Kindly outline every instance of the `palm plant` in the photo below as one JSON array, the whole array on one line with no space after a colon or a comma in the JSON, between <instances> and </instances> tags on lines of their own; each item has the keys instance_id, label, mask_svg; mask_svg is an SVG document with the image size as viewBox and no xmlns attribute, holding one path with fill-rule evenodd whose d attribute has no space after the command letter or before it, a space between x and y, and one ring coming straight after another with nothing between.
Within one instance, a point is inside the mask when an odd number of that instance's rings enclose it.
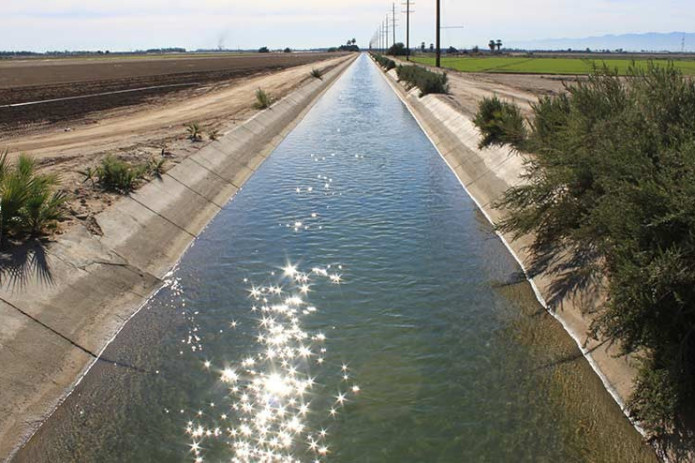
<instances>
[{"instance_id":1,"label":"palm plant","mask_svg":"<svg viewBox=\"0 0 695 463\"><path fill-rule=\"evenodd\" d=\"M503 44L501 40L499 39L498 38L495 44L497 48L498 52L501 51L501 48Z\"/></svg>"},{"instance_id":2,"label":"palm plant","mask_svg":"<svg viewBox=\"0 0 695 463\"><path fill-rule=\"evenodd\" d=\"M52 193L47 189L40 189L30 196L25 205L25 209L23 215L24 225L31 236L39 236L45 229L54 227L56 222L64 216L63 211L63 206L68 199L67 194L63 191L59 191Z\"/></svg>"},{"instance_id":3,"label":"palm plant","mask_svg":"<svg viewBox=\"0 0 695 463\"><path fill-rule=\"evenodd\" d=\"M492 52L494 52L496 48L497 45L495 41L494 40L490 40L488 44L488 46Z\"/></svg>"},{"instance_id":4,"label":"palm plant","mask_svg":"<svg viewBox=\"0 0 695 463\"><path fill-rule=\"evenodd\" d=\"M162 176L165 172L164 166L166 161L167 160L163 158L159 160L152 158L147 162L147 172L153 177L161 179Z\"/></svg>"},{"instance_id":5,"label":"palm plant","mask_svg":"<svg viewBox=\"0 0 695 463\"><path fill-rule=\"evenodd\" d=\"M194 142L201 141L202 139L202 131L200 126L198 123L194 122L187 125L188 138L192 141Z\"/></svg>"},{"instance_id":6,"label":"palm plant","mask_svg":"<svg viewBox=\"0 0 695 463\"><path fill-rule=\"evenodd\" d=\"M321 70L319 69L312 69L311 74L311 76L320 80L322 80L323 74Z\"/></svg>"},{"instance_id":7,"label":"palm plant","mask_svg":"<svg viewBox=\"0 0 695 463\"><path fill-rule=\"evenodd\" d=\"M63 191L53 192L54 187L60 182L56 175L40 175L35 172L36 165L33 159L25 155L21 155L13 169L9 168L6 150L0 157L0 226L3 233L3 241L9 236L22 238L28 235L33 236L41 234L48 228L55 225L55 222L63 217L63 205L67 200L67 196Z\"/></svg>"},{"instance_id":8,"label":"palm plant","mask_svg":"<svg viewBox=\"0 0 695 463\"><path fill-rule=\"evenodd\" d=\"M93 186L95 183L95 181L98 176L98 174L97 170L92 167L87 167L87 168L83 170L79 170L78 173L84 177L83 182L81 183L85 183L89 180Z\"/></svg>"}]
</instances>

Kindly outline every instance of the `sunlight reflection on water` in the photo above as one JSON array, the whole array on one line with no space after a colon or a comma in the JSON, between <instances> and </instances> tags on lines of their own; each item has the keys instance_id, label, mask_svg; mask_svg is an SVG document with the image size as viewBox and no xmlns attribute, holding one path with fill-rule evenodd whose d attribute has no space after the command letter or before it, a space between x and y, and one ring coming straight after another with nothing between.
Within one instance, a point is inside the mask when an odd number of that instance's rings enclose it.
<instances>
[{"instance_id":1,"label":"sunlight reflection on water","mask_svg":"<svg viewBox=\"0 0 695 463\"><path fill-rule=\"evenodd\" d=\"M191 438L190 448L196 462L204 461L206 439L221 439L229 445L233 452L232 462L302 462L301 456L307 456L318 462L330 452L328 437L331 423L326 420L334 420L342 408L360 392L360 387L353 382L347 364L337 365L326 362L326 334L304 330L303 320L320 310L309 302L312 283L325 278L333 284L341 283L341 276L327 268L315 267L308 273L301 272L296 265L288 264L282 269L282 276L274 285L262 286L253 285L248 289L252 317L256 320L254 348L238 364L215 366L208 360L203 361L203 368L215 374L228 390L219 416L207 417L201 411L188 421L185 431ZM332 370L340 379L341 389L327 406L325 387L317 383L312 369ZM236 329L236 321L231 321L229 326Z\"/></svg>"}]
</instances>

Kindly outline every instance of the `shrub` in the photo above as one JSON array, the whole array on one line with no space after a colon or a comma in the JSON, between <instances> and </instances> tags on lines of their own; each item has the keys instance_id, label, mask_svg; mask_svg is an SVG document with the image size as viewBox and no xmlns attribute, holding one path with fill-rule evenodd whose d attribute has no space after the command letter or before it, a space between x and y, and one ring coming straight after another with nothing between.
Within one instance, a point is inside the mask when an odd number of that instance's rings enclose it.
<instances>
[{"instance_id":1,"label":"shrub","mask_svg":"<svg viewBox=\"0 0 695 463\"><path fill-rule=\"evenodd\" d=\"M519 237L533 232L537 268L559 273L551 298L556 302L590 282L605 281L606 299L591 327L591 334L619 345L624 353L638 353L644 360L629 405L635 418L655 434L673 431L693 409L695 398L695 232L695 85L671 65L662 68L649 63L647 70L631 69L626 80L605 68L595 70L588 80L567 88L567 95L543 99L533 107L534 116L526 147L535 154L528 157L524 184L508 190L498 205L509 212L498 228ZM548 263L562 255L562 268L550 267Z\"/></svg>"},{"instance_id":2,"label":"shrub","mask_svg":"<svg viewBox=\"0 0 695 463\"><path fill-rule=\"evenodd\" d=\"M216 129L211 129L208 133L208 135L209 139L214 141L219 139L220 133L220 131Z\"/></svg>"},{"instance_id":3,"label":"shrub","mask_svg":"<svg viewBox=\"0 0 695 463\"><path fill-rule=\"evenodd\" d=\"M58 184L58 177L54 175L40 175L35 172L35 163L33 159L22 154L14 166L10 166L7 160L7 151L0 156L0 224L2 228L2 240L12 237L22 239L28 236L36 236L55 226L56 221L63 217L63 206L68 197L61 191L53 191Z\"/></svg>"},{"instance_id":4,"label":"shrub","mask_svg":"<svg viewBox=\"0 0 695 463\"><path fill-rule=\"evenodd\" d=\"M161 178L165 171L166 159L162 159L150 158L147 162L139 164L132 164L110 155L101 161L100 165L96 167L89 167L84 170L77 172L84 176L83 182L91 181L93 185L99 185L103 190L124 194L128 193L136 189L140 182L149 178Z\"/></svg>"},{"instance_id":5,"label":"shrub","mask_svg":"<svg viewBox=\"0 0 695 463\"><path fill-rule=\"evenodd\" d=\"M110 155L101 161L101 165L96 170L96 174L99 184L106 190L121 193L127 193L133 191L138 182L147 174L148 170L147 165L140 165L134 166Z\"/></svg>"},{"instance_id":6,"label":"shrub","mask_svg":"<svg viewBox=\"0 0 695 463\"><path fill-rule=\"evenodd\" d=\"M520 111L516 105L501 101L495 95L491 98L485 98L480 102L478 111L473 121L483 135L479 148L497 145L510 144L520 150L526 138L526 132L523 118Z\"/></svg>"},{"instance_id":7,"label":"shrub","mask_svg":"<svg viewBox=\"0 0 695 463\"><path fill-rule=\"evenodd\" d=\"M254 105L254 109L265 109L269 108L272 104L273 100L270 94L259 88L256 92L256 101Z\"/></svg>"},{"instance_id":8,"label":"shrub","mask_svg":"<svg viewBox=\"0 0 695 463\"><path fill-rule=\"evenodd\" d=\"M320 80L322 80L323 76L323 72L319 69L312 69L311 74L311 76Z\"/></svg>"},{"instance_id":9,"label":"shrub","mask_svg":"<svg viewBox=\"0 0 695 463\"><path fill-rule=\"evenodd\" d=\"M378 64L388 72L392 69L396 68L396 63L392 60L379 54L373 54L372 56Z\"/></svg>"},{"instance_id":10,"label":"shrub","mask_svg":"<svg viewBox=\"0 0 695 463\"><path fill-rule=\"evenodd\" d=\"M397 67L397 74L399 81L405 82L406 88L410 89L416 87L420 88L420 97L430 94L445 94L449 92L448 78L445 73L439 74L418 66L413 65L409 66L401 66Z\"/></svg>"},{"instance_id":11,"label":"shrub","mask_svg":"<svg viewBox=\"0 0 695 463\"><path fill-rule=\"evenodd\" d=\"M201 141L202 139L202 130L199 124L197 123L191 123L187 125L187 129L188 137L191 141L196 142Z\"/></svg>"}]
</instances>

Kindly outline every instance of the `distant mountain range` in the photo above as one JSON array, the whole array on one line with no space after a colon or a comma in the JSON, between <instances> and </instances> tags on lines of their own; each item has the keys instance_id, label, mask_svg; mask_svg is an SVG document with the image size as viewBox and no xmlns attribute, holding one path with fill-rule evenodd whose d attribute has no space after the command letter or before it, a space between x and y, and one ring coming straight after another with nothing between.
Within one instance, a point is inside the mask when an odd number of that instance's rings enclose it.
<instances>
[{"instance_id":1,"label":"distant mountain range","mask_svg":"<svg viewBox=\"0 0 695 463\"><path fill-rule=\"evenodd\" d=\"M595 37L550 39L529 41L513 41L505 42L504 47L533 50L584 50L589 47L592 51L607 49L611 50L622 49L626 51L643 51L658 52L663 51L680 52L685 44L684 51L689 52L695 52L695 33L673 32L669 33L653 33L609 35Z\"/></svg>"}]
</instances>

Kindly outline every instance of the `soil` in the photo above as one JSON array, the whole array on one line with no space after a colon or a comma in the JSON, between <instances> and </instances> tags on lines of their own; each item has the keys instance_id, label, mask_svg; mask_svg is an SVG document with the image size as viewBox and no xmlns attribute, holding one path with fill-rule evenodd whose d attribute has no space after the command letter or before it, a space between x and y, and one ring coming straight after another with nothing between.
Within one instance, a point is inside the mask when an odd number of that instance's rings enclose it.
<instances>
[{"instance_id":1,"label":"soil","mask_svg":"<svg viewBox=\"0 0 695 463\"><path fill-rule=\"evenodd\" d=\"M463 113L470 117L474 117L478 109L478 104L482 98L496 95L502 99L516 103L527 117L531 114L531 105L537 101L539 97L559 94L565 91L564 87L586 77L545 75L516 74L466 73L445 69L449 79L450 89L449 97ZM421 66L437 72L442 71L433 67L419 64ZM399 59L399 64L410 64L403 60Z\"/></svg>"},{"instance_id":2,"label":"soil","mask_svg":"<svg viewBox=\"0 0 695 463\"><path fill-rule=\"evenodd\" d=\"M199 88L208 84L262 73L273 72L335 57L335 54L317 53L230 55L194 57L185 55L181 57L135 57L125 58L29 60L10 60L0 63L0 128L12 130L36 123L50 124L77 117L96 111L139 104L170 93L179 91L184 87ZM34 105L7 106L38 101L43 103ZM110 92L123 92L115 94L103 95ZM43 102L57 99L62 101Z\"/></svg>"}]
</instances>

